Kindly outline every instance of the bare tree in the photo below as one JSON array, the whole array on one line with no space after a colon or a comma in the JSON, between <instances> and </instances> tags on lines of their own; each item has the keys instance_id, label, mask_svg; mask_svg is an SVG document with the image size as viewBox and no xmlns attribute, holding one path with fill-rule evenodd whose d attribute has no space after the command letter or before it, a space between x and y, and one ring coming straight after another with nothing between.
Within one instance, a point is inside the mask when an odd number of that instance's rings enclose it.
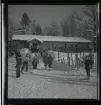
<instances>
[{"instance_id":1,"label":"bare tree","mask_svg":"<svg viewBox=\"0 0 101 105\"><path fill-rule=\"evenodd\" d=\"M71 38L72 37L76 36L77 26L77 24L74 16L71 14L68 18L69 22L70 34Z\"/></svg>"},{"instance_id":2,"label":"bare tree","mask_svg":"<svg viewBox=\"0 0 101 105\"><path fill-rule=\"evenodd\" d=\"M36 20L32 20L29 25L30 30L30 34L35 35L36 33L35 29L36 27Z\"/></svg>"},{"instance_id":3,"label":"bare tree","mask_svg":"<svg viewBox=\"0 0 101 105\"><path fill-rule=\"evenodd\" d=\"M51 27L47 25L44 27L44 31L45 35L50 35L48 36L52 35L51 28Z\"/></svg>"},{"instance_id":4,"label":"bare tree","mask_svg":"<svg viewBox=\"0 0 101 105\"><path fill-rule=\"evenodd\" d=\"M22 15L20 23L22 26L23 28L24 26L25 31L25 35L27 33L28 35L29 31L29 25L31 22L31 21L27 13L25 11Z\"/></svg>"},{"instance_id":5,"label":"bare tree","mask_svg":"<svg viewBox=\"0 0 101 105\"><path fill-rule=\"evenodd\" d=\"M70 32L69 28L69 24L68 19L62 19L60 22L62 30L63 36L69 36Z\"/></svg>"},{"instance_id":6,"label":"bare tree","mask_svg":"<svg viewBox=\"0 0 101 105\"><path fill-rule=\"evenodd\" d=\"M98 6L96 5L87 5L85 6L87 7L82 10L85 16L89 17L88 18L87 20L84 20L84 18L80 16L79 15L77 12L74 12L74 17L75 15L76 19L85 23L86 23L85 27L86 25L85 31L91 33L92 34L90 38L92 38L97 37L98 27Z\"/></svg>"},{"instance_id":7,"label":"bare tree","mask_svg":"<svg viewBox=\"0 0 101 105\"><path fill-rule=\"evenodd\" d=\"M52 21L51 24L44 27L44 31L46 35L57 36L61 35L60 34L60 32L58 24L54 21Z\"/></svg>"},{"instance_id":8,"label":"bare tree","mask_svg":"<svg viewBox=\"0 0 101 105\"><path fill-rule=\"evenodd\" d=\"M42 35L42 29L40 25L38 24L36 24L35 29L35 34L38 35Z\"/></svg>"},{"instance_id":9,"label":"bare tree","mask_svg":"<svg viewBox=\"0 0 101 105\"><path fill-rule=\"evenodd\" d=\"M63 35L64 36L69 36L73 37L76 36L77 26L77 25L74 15L71 14L71 15L64 19L60 21L61 27L62 27Z\"/></svg>"},{"instance_id":10,"label":"bare tree","mask_svg":"<svg viewBox=\"0 0 101 105\"><path fill-rule=\"evenodd\" d=\"M12 38L15 28L14 24L10 17L8 17L8 39L9 41L13 39Z\"/></svg>"},{"instance_id":11,"label":"bare tree","mask_svg":"<svg viewBox=\"0 0 101 105\"><path fill-rule=\"evenodd\" d=\"M82 10L84 14L84 18L86 16L88 19L85 20L83 17L79 16L77 12L74 12L74 15L77 20L82 22L83 25L85 22L84 28L82 29L84 29L83 33L83 37L87 38L88 39L92 40L92 43L93 49L91 48L93 51L96 51L97 45L96 41L97 43L97 37L99 37L98 29L99 31L98 27L99 29L98 25L99 21L98 16L98 5L86 5L86 7Z\"/></svg>"}]
</instances>

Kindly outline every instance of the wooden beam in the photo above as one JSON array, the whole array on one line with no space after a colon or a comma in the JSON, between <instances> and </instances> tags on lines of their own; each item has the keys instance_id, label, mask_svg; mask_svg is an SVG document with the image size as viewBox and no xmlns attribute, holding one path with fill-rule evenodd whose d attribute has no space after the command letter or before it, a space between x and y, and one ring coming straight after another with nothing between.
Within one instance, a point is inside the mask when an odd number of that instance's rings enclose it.
<instances>
[{"instance_id":1,"label":"wooden beam","mask_svg":"<svg viewBox=\"0 0 101 105\"><path fill-rule=\"evenodd\" d=\"M59 45L58 47L58 62L59 60Z\"/></svg>"},{"instance_id":2,"label":"wooden beam","mask_svg":"<svg viewBox=\"0 0 101 105\"><path fill-rule=\"evenodd\" d=\"M70 67L70 63L69 52L69 45L67 45L67 61L68 61L67 63ZM66 42L66 44L67 44L67 43Z\"/></svg>"},{"instance_id":3,"label":"wooden beam","mask_svg":"<svg viewBox=\"0 0 101 105\"><path fill-rule=\"evenodd\" d=\"M78 42L76 45L76 66L78 69Z\"/></svg>"}]
</instances>

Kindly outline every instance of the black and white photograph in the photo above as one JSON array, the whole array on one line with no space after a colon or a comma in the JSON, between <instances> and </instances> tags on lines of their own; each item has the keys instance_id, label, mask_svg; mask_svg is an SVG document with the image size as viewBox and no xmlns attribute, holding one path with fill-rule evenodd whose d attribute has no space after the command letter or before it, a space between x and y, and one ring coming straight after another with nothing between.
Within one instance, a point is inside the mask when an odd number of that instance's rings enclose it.
<instances>
[{"instance_id":1,"label":"black and white photograph","mask_svg":"<svg viewBox=\"0 0 101 105\"><path fill-rule=\"evenodd\" d=\"M94 5L8 5L8 52L7 50L8 58L8 98L9 99L65 99L94 99L99 100L99 60L97 60L98 52L97 38L99 38L99 3Z\"/></svg>"}]
</instances>

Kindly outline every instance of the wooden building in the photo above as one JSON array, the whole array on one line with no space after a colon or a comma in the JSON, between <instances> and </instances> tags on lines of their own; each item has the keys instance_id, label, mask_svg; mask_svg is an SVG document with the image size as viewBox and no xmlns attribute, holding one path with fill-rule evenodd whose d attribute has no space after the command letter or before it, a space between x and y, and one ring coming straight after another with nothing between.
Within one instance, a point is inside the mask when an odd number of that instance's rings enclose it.
<instances>
[{"instance_id":1,"label":"wooden building","mask_svg":"<svg viewBox=\"0 0 101 105\"><path fill-rule=\"evenodd\" d=\"M24 47L27 43L27 47L29 47L30 43L31 43L36 40L38 40L42 42L42 44L40 44L40 47L47 50L49 48L50 50L62 52L75 52L73 53L78 52L89 52L90 48L91 42L90 40L87 40L83 38L77 37L65 37L55 36L51 36L35 35L13 35L13 39L12 37L14 47L17 47L15 46L20 45L20 47Z\"/></svg>"},{"instance_id":2,"label":"wooden building","mask_svg":"<svg viewBox=\"0 0 101 105\"><path fill-rule=\"evenodd\" d=\"M13 44L13 48L15 48L19 46L19 47L23 48L24 47L28 47L29 49L30 45L31 44L35 42L35 41L39 42L40 49L41 48L47 50L49 49L53 51L54 51L56 60L61 61L64 59L65 59L65 63L69 65L73 65L73 66L78 68L81 65L80 60L84 55L90 51L91 51L92 43L90 40L87 40L83 38L77 37L66 37L56 36L52 36L36 35L13 35L12 40Z\"/></svg>"}]
</instances>

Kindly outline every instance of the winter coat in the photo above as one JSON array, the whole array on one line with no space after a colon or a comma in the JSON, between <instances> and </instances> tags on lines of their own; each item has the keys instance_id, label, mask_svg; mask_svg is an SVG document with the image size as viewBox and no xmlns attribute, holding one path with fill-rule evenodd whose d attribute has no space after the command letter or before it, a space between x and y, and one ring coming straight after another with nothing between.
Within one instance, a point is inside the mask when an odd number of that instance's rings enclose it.
<instances>
[{"instance_id":1,"label":"winter coat","mask_svg":"<svg viewBox=\"0 0 101 105\"><path fill-rule=\"evenodd\" d=\"M85 62L85 69L90 69L90 65L92 64L92 60L88 59L86 60L85 60L84 64Z\"/></svg>"},{"instance_id":2,"label":"winter coat","mask_svg":"<svg viewBox=\"0 0 101 105\"><path fill-rule=\"evenodd\" d=\"M52 63L53 59L52 56L48 56L47 61L49 64Z\"/></svg>"},{"instance_id":3,"label":"winter coat","mask_svg":"<svg viewBox=\"0 0 101 105\"><path fill-rule=\"evenodd\" d=\"M20 51L16 50L15 52L16 58L16 61L18 57L21 57Z\"/></svg>"},{"instance_id":4,"label":"winter coat","mask_svg":"<svg viewBox=\"0 0 101 105\"><path fill-rule=\"evenodd\" d=\"M47 52L44 52L43 55L43 62L46 63L47 62L47 58L48 56Z\"/></svg>"},{"instance_id":5,"label":"winter coat","mask_svg":"<svg viewBox=\"0 0 101 105\"><path fill-rule=\"evenodd\" d=\"M33 65L37 65L35 64L39 62L39 61L37 57L34 57L32 63Z\"/></svg>"}]
</instances>

